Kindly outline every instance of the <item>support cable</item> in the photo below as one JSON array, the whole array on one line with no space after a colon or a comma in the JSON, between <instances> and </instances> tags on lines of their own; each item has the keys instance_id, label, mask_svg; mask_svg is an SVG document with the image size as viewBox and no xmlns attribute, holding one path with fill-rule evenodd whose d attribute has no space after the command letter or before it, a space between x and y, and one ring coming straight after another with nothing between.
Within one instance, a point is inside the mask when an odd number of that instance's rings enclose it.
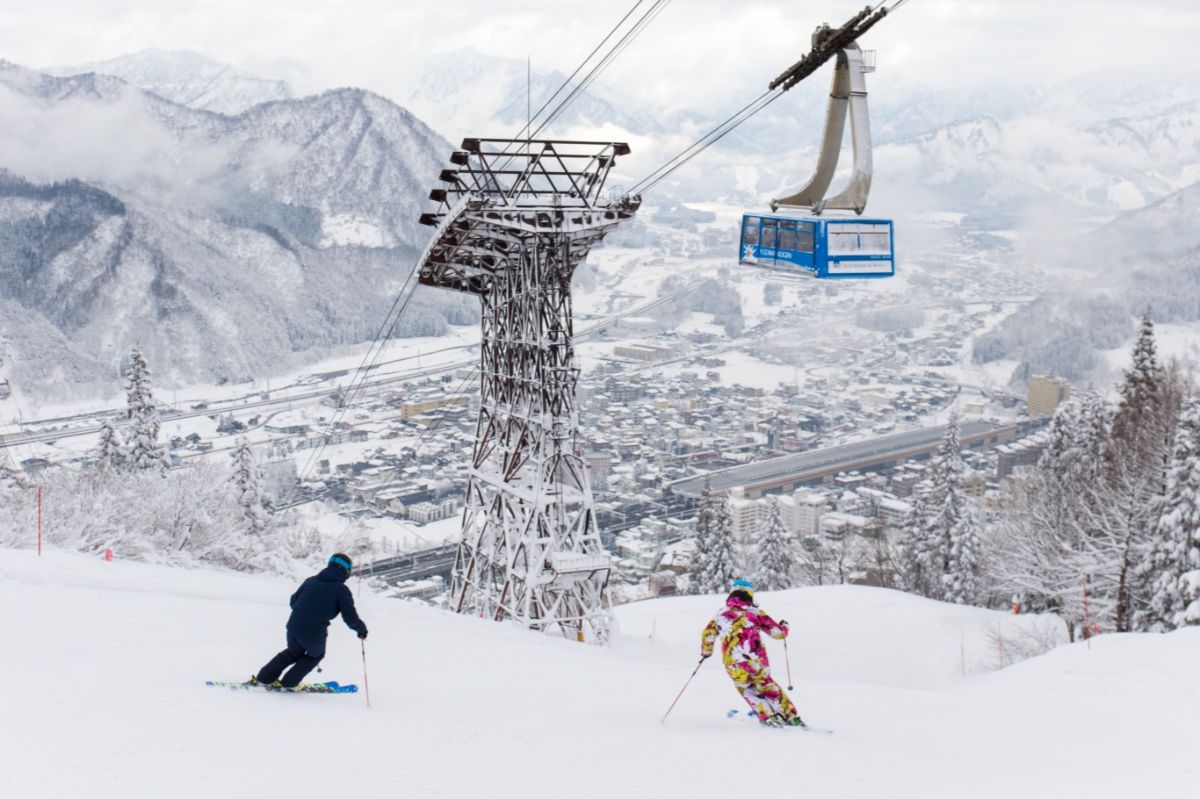
<instances>
[{"instance_id":1,"label":"support cable","mask_svg":"<svg viewBox=\"0 0 1200 799\"><path fill-rule=\"evenodd\" d=\"M771 81L766 92L722 122L699 139L637 182L629 191L630 195L643 194L773 102L785 92L809 76L884 18L905 4L907 0L881 0L875 5L866 7L837 29L833 29L801 59Z\"/></svg>"},{"instance_id":2,"label":"support cable","mask_svg":"<svg viewBox=\"0 0 1200 799\"><path fill-rule=\"evenodd\" d=\"M532 138L534 134L529 134L533 119L537 119L550 105L570 84L579 73L596 54L646 0L638 0L634 4L600 42L576 68L571 74L527 121L526 125L515 138L520 139Z\"/></svg>"},{"instance_id":3,"label":"support cable","mask_svg":"<svg viewBox=\"0 0 1200 799\"><path fill-rule=\"evenodd\" d=\"M548 126L558 119L575 100L616 60L672 0L655 0L584 76L576 86L542 120L538 120L551 103L571 82L646 0L639 0L634 5L580 64L572 74L539 109L515 137L498 155L502 156L509 155L508 159L497 167L501 170L506 168L517 154L509 152L511 148L519 148L521 144L535 138ZM529 130L536 122L536 128Z\"/></svg>"},{"instance_id":4,"label":"support cable","mask_svg":"<svg viewBox=\"0 0 1200 799\"><path fill-rule=\"evenodd\" d=\"M367 385L370 372L377 366L385 347L401 317L415 292L419 270L415 266L403 284L369 348L365 354L353 380L344 393L317 448L311 453L297 479L302 481L306 479L312 468L319 460L337 427L343 420L350 407L358 400Z\"/></svg>"},{"instance_id":5,"label":"support cable","mask_svg":"<svg viewBox=\"0 0 1200 799\"><path fill-rule=\"evenodd\" d=\"M532 133L529 138L533 138L560 116L572 102L596 80L628 47L671 1L669 0L656 0L653 4L633 26L571 92Z\"/></svg>"}]
</instances>

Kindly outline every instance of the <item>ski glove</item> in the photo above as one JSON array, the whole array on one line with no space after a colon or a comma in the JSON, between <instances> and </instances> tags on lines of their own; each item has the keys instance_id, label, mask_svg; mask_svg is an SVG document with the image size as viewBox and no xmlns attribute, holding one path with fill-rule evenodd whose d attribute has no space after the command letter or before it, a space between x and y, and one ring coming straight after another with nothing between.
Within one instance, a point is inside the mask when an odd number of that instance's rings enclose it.
<instances>
[{"instance_id":1,"label":"ski glove","mask_svg":"<svg viewBox=\"0 0 1200 799\"><path fill-rule=\"evenodd\" d=\"M357 637L362 640L366 640L368 633L366 627L359 632Z\"/></svg>"}]
</instances>

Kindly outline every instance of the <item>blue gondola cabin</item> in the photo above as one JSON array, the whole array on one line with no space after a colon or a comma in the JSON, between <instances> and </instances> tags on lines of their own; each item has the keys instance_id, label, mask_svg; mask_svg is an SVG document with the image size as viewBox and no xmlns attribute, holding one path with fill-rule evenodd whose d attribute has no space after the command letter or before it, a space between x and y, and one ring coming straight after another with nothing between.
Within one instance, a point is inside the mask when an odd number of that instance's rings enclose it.
<instances>
[{"instance_id":1,"label":"blue gondola cabin","mask_svg":"<svg viewBox=\"0 0 1200 799\"><path fill-rule=\"evenodd\" d=\"M855 278L885 278L895 275L892 222L888 220L855 218L791 217L747 214L743 217L739 263L824 278L840 279Z\"/></svg>"}]
</instances>

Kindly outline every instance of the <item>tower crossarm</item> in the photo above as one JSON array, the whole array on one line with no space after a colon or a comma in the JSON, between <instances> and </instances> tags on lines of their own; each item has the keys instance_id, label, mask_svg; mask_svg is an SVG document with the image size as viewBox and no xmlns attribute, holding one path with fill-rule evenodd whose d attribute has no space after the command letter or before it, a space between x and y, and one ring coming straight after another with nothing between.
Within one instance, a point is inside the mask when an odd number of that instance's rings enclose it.
<instances>
[{"instance_id":1,"label":"tower crossarm","mask_svg":"<svg viewBox=\"0 0 1200 799\"><path fill-rule=\"evenodd\" d=\"M602 191L617 157L630 152L624 143L468 138L450 158L454 167L443 170L439 178L446 187L434 189L429 197L439 205L436 211L421 215L421 222L437 229L417 268L421 284L479 294L485 292L498 272L509 268L533 237L552 235L565 239L571 269L584 259L592 247L620 222L633 216L640 204L640 197L622 197L608 202Z\"/></svg>"}]
</instances>

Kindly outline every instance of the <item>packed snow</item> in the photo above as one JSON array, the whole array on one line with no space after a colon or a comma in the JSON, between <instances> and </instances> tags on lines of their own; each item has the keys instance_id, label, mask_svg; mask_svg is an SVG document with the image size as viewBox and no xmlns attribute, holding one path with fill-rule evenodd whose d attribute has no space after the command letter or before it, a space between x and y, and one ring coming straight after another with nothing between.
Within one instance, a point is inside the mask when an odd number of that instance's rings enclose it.
<instances>
[{"instance_id":1,"label":"packed snow","mask_svg":"<svg viewBox=\"0 0 1200 799\"><path fill-rule=\"evenodd\" d=\"M366 645L371 696L284 695L208 688L205 679L244 680L282 646L288 596L297 581L216 571L178 569L64 553L0 550L0 602L10 610L0 624L7 690L0 694L0 714L5 768L0 769L0 794L24 797L398 795L420 797L804 796L823 797L1194 797L1200 697L1194 686L1200 631L1102 636L996 671L1004 647L1061 634L1054 619L952 606L886 590L841 586L759 594L764 609L790 622L793 697L807 722L833 735L763 728L725 713L744 706L715 660L705 663L665 724L659 721L697 662L699 631L721 602L717 596L670 598L618 607L621 634L604 649L375 595L356 585L360 612L372 631ZM364 684L361 654L352 632L335 620L322 678ZM776 677L786 682L783 649L768 641Z\"/></svg>"}]
</instances>

